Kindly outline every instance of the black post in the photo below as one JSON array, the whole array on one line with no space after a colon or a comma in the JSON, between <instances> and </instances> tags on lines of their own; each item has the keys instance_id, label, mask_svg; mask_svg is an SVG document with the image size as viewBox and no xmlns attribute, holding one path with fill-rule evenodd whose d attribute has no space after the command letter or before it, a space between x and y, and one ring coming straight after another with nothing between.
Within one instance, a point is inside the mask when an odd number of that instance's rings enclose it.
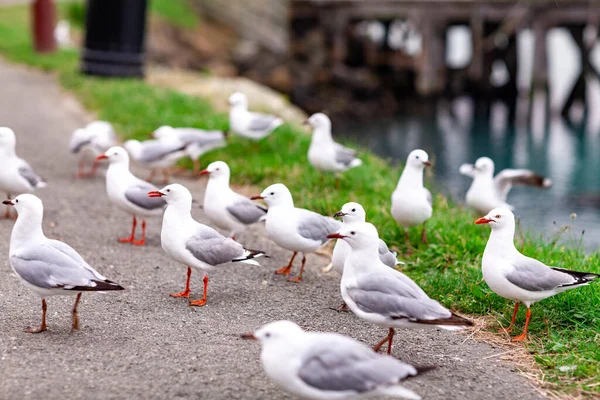
<instances>
[{"instance_id":1,"label":"black post","mask_svg":"<svg viewBox=\"0 0 600 400\"><path fill-rule=\"evenodd\" d=\"M147 0L88 0L87 4L85 45L82 55L81 71L87 74L120 77L141 77L145 74L143 68L144 60L144 35L145 29Z\"/></svg>"}]
</instances>

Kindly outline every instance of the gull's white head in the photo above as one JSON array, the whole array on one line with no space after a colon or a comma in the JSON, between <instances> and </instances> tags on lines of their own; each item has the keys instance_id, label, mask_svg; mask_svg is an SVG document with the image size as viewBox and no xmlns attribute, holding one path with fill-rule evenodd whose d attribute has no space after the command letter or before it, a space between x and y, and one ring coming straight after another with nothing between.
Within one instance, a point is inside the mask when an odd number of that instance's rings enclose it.
<instances>
[{"instance_id":1,"label":"gull's white head","mask_svg":"<svg viewBox=\"0 0 600 400\"><path fill-rule=\"evenodd\" d=\"M247 108L248 104L248 101L246 95L240 92L236 92L231 95L228 100L230 106L234 107L239 106L241 106Z\"/></svg>"},{"instance_id":2,"label":"gull's white head","mask_svg":"<svg viewBox=\"0 0 600 400\"><path fill-rule=\"evenodd\" d=\"M16 138L15 134L13 130L7 127L0 127L0 147L3 148L7 147L10 148L14 149L16 142Z\"/></svg>"},{"instance_id":3,"label":"gull's white head","mask_svg":"<svg viewBox=\"0 0 600 400\"><path fill-rule=\"evenodd\" d=\"M320 129L324 129L331 130L331 121L329 117L323 113L316 113L309 117L304 123L305 124L311 126L314 130Z\"/></svg>"},{"instance_id":4,"label":"gull's white head","mask_svg":"<svg viewBox=\"0 0 600 400\"><path fill-rule=\"evenodd\" d=\"M199 173L202 175L209 175L209 179L213 180L213 179L217 180L226 179L228 182L230 175L230 170L228 164L222 161L215 161L208 165L206 169L203 170Z\"/></svg>"},{"instance_id":5,"label":"gull's white head","mask_svg":"<svg viewBox=\"0 0 600 400\"><path fill-rule=\"evenodd\" d=\"M344 224L359 223L365 222L366 218L366 213L364 209L360 204L354 202L350 202L343 205L340 211L335 214L334 217L341 217Z\"/></svg>"},{"instance_id":6,"label":"gull's white head","mask_svg":"<svg viewBox=\"0 0 600 400\"><path fill-rule=\"evenodd\" d=\"M252 333L242 335L242 338L247 339L260 341L262 345L277 342L289 342L289 339L304 332L298 325L290 321L283 320L270 323L265 325L256 331Z\"/></svg>"},{"instance_id":7,"label":"gull's white head","mask_svg":"<svg viewBox=\"0 0 600 400\"><path fill-rule=\"evenodd\" d=\"M171 138L175 133L175 131L173 127L164 125L158 128L152 133L152 136L157 139L160 140Z\"/></svg>"},{"instance_id":8,"label":"gull's white head","mask_svg":"<svg viewBox=\"0 0 600 400\"><path fill-rule=\"evenodd\" d=\"M474 224L488 224L494 230L499 229L503 229L508 227L514 229L515 225L515 221L514 214L507 208L500 207L492 210L485 216L476 220Z\"/></svg>"},{"instance_id":9,"label":"gull's white head","mask_svg":"<svg viewBox=\"0 0 600 400\"><path fill-rule=\"evenodd\" d=\"M184 186L180 184L170 184L161 189L157 191L152 191L148 193L148 197L160 197L164 199L168 204L172 204L180 202L188 203L191 207L192 200L192 196L190 191Z\"/></svg>"},{"instance_id":10,"label":"gull's white head","mask_svg":"<svg viewBox=\"0 0 600 400\"><path fill-rule=\"evenodd\" d=\"M431 166L428 155L425 151L420 149L416 149L409 154L406 162L406 166L410 166L419 169L423 169L427 166Z\"/></svg>"},{"instance_id":11,"label":"gull's white head","mask_svg":"<svg viewBox=\"0 0 600 400\"><path fill-rule=\"evenodd\" d=\"M21 194L13 199L3 201L3 204L14 207L17 211L19 215L24 215L28 214L41 215L43 214L43 204L41 200L36 196L31 194Z\"/></svg>"},{"instance_id":12,"label":"gull's white head","mask_svg":"<svg viewBox=\"0 0 600 400\"><path fill-rule=\"evenodd\" d=\"M257 200L261 199L265 201L269 207L281 205L293 206L293 198L291 193L287 187L284 184L278 183L270 186L264 189L260 196L255 196L250 199Z\"/></svg>"},{"instance_id":13,"label":"gull's white head","mask_svg":"<svg viewBox=\"0 0 600 400\"><path fill-rule=\"evenodd\" d=\"M129 156L126 150L119 146L115 146L110 148L103 154L100 155L95 159L100 160L108 160L110 164L117 163L129 163Z\"/></svg>"},{"instance_id":14,"label":"gull's white head","mask_svg":"<svg viewBox=\"0 0 600 400\"><path fill-rule=\"evenodd\" d=\"M379 241L378 242L379 236L376 227L370 223L365 223L359 224L353 224L350 226L344 226L336 233L328 235L327 238L334 239L344 239L351 247L351 248L356 250L370 248L378 249Z\"/></svg>"},{"instance_id":15,"label":"gull's white head","mask_svg":"<svg viewBox=\"0 0 600 400\"><path fill-rule=\"evenodd\" d=\"M493 160L487 157L482 157L478 158L474 165L475 171L475 173L479 173L493 176L495 167Z\"/></svg>"}]
</instances>

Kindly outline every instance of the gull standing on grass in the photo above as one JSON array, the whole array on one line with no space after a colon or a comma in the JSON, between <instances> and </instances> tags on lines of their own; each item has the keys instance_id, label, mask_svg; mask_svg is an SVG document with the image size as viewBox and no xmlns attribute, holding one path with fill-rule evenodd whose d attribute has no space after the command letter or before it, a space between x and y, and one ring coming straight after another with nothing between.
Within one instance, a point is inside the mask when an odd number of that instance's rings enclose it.
<instances>
[{"instance_id":1,"label":"gull standing on grass","mask_svg":"<svg viewBox=\"0 0 600 400\"><path fill-rule=\"evenodd\" d=\"M230 110L229 113L229 120L230 130L237 135L248 139L259 140L269 135L278 127L283 124L283 120L275 115L252 112L248 112L248 101L246 95L237 91L229 97Z\"/></svg>"},{"instance_id":2,"label":"gull standing on grass","mask_svg":"<svg viewBox=\"0 0 600 400\"><path fill-rule=\"evenodd\" d=\"M76 175L77 178L91 177L95 175L98 164L96 157L104 152L109 148L116 145L117 141L115 132L111 124L105 121L93 121L82 128L74 130L69 143L69 151L78 156L78 171ZM91 161L92 165L89 171L85 172L85 165L90 163Z\"/></svg>"},{"instance_id":3,"label":"gull standing on grass","mask_svg":"<svg viewBox=\"0 0 600 400\"><path fill-rule=\"evenodd\" d=\"M208 183L206 187L203 206L204 211L207 217L215 226L228 232L228 235L235 240L235 236L245 230L247 225L253 224L266 218L267 209L253 202L248 198L233 191L229 186L230 174L229 166L224 161L217 161L208 165L207 168L201 171L202 175L209 175Z\"/></svg>"},{"instance_id":4,"label":"gull standing on grass","mask_svg":"<svg viewBox=\"0 0 600 400\"><path fill-rule=\"evenodd\" d=\"M41 177L36 174L28 163L23 159L16 155L15 149L16 143L16 139L14 131L7 127L0 127L0 190L6 192L8 200L11 200L11 194L26 193L32 192L37 189L45 187L46 183ZM3 218L10 218L10 207L7 207Z\"/></svg>"},{"instance_id":5,"label":"gull standing on grass","mask_svg":"<svg viewBox=\"0 0 600 400\"><path fill-rule=\"evenodd\" d=\"M146 179L151 182L154 178L157 170L161 170L163 177L162 183L167 183L169 179L169 169L173 167L179 159L185 157L186 153L185 151L187 146L176 138L159 140L146 140L142 142L135 140L129 140L124 143L124 147L135 161L142 166L151 169L150 176Z\"/></svg>"},{"instance_id":6,"label":"gull standing on grass","mask_svg":"<svg viewBox=\"0 0 600 400\"><path fill-rule=\"evenodd\" d=\"M266 375L283 389L302 398L322 400L337 399L355 399L382 396L417 400L421 398L417 394L401 385L402 381L433 369L433 367L425 367L421 368L406 364L392 357L374 353L369 347L349 337L333 333L306 332L293 322L287 321L277 321L266 325L253 333L243 334L241 338L259 341L262 348L260 357Z\"/></svg>"},{"instance_id":7,"label":"gull standing on grass","mask_svg":"<svg viewBox=\"0 0 600 400\"><path fill-rule=\"evenodd\" d=\"M266 229L268 237L279 246L294 252L287 266L278 269L275 273L288 276L291 271L294 259L298 252L302 252L302 263L300 271L296 277L287 279L288 281L297 283L301 281L306 261L306 254L314 252L328 242L327 235L335 232L340 228L341 223L333 219L305 209L295 207L291 193L285 185L278 183L268 187L258 196L253 196L252 200L262 199L267 203L268 207L266 219Z\"/></svg>"},{"instance_id":8,"label":"gull standing on grass","mask_svg":"<svg viewBox=\"0 0 600 400\"><path fill-rule=\"evenodd\" d=\"M510 325L507 331L511 332L516 318L520 301L527 307L526 320L523 333L513 338L512 341L524 341L527 337L527 332L531 315L530 306L534 303L570 289L586 285L600 277L598 274L575 271L554 267L549 267L539 261L521 254L514 245L515 221L513 213L505 208L498 208L491 210L486 216L476 220L474 224L488 224L491 228L491 233L485 248L482 260L482 271L484 279L488 285L494 292L502 297L516 301Z\"/></svg>"},{"instance_id":9,"label":"gull standing on grass","mask_svg":"<svg viewBox=\"0 0 600 400\"><path fill-rule=\"evenodd\" d=\"M91 267L76 251L64 242L47 238L42 230L43 208L42 201L34 195L28 194L18 195L14 200L6 200L2 203L9 206L14 206L18 213L18 218L13 228L10 240L9 261L14 272L27 288L32 290L42 297L42 321L39 328L25 330L29 333L39 333L47 330L46 317L47 310L46 297L57 295L77 295L72 311L72 330L79 330L78 306L82 292L124 290L121 286L114 282L108 280Z\"/></svg>"},{"instance_id":10,"label":"gull standing on grass","mask_svg":"<svg viewBox=\"0 0 600 400\"><path fill-rule=\"evenodd\" d=\"M508 194L513 186L518 184L534 186L542 188L548 188L552 186L552 181L530 170L524 169L505 169L500 172L494 177L494 172L495 166L493 160L487 157L481 157L473 164L462 164L459 171L462 174L473 178L473 182L466 194L466 205L481 214L485 214L495 208L502 207L507 208L512 210L514 207L506 203Z\"/></svg>"},{"instance_id":11,"label":"gull standing on grass","mask_svg":"<svg viewBox=\"0 0 600 400\"><path fill-rule=\"evenodd\" d=\"M212 150L226 146L225 135L223 131L213 130L205 130L194 128L174 128L170 126L162 126L153 132L153 136L158 140L167 141L174 139L178 140L185 145L185 153L192 161L194 166L193 173L196 174L200 171L200 165L199 158L204 154Z\"/></svg>"},{"instance_id":12,"label":"gull standing on grass","mask_svg":"<svg viewBox=\"0 0 600 400\"><path fill-rule=\"evenodd\" d=\"M331 122L328 116L322 113L314 114L303 123L310 125L313 129L311 144L308 153L308 160L313 167L321 171L338 173L362 165L362 160L356 157L356 151L338 144L333 140L331 130Z\"/></svg>"},{"instance_id":13,"label":"gull standing on grass","mask_svg":"<svg viewBox=\"0 0 600 400\"><path fill-rule=\"evenodd\" d=\"M396 188L392 195L391 213L396 222L401 225L404 230L407 245L410 245L408 229L410 227L423 224L421 239L422 243L426 243L426 221L432 216L432 197L430 191L423 186L423 173L425 167L431 166L428 154L422 150L418 149L412 151L408 156L405 167L400 177Z\"/></svg>"},{"instance_id":14,"label":"gull standing on grass","mask_svg":"<svg viewBox=\"0 0 600 400\"><path fill-rule=\"evenodd\" d=\"M389 328L389 334L373 348L377 351L388 342L388 354L391 354L393 336L396 328L437 328L449 330L463 329L474 324L470 321L453 313L428 296L417 284L404 274L383 264L379 257L379 239L377 229L370 223L344 227L337 233L329 235L328 238L343 239L348 243L352 250L345 263L340 286L343 299L352 312L365 321Z\"/></svg>"},{"instance_id":15,"label":"gull standing on grass","mask_svg":"<svg viewBox=\"0 0 600 400\"><path fill-rule=\"evenodd\" d=\"M221 264L233 262L242 262L254 265L260 265L252 259L263 256L265 252L248 250L233 240L225 237L213 229L197 222L191 217L192 196L188 189L179 184L171 184L158 191L151 191L146 195L150 198L161 198L167 201L167 208L164 213L161 234L161 242L163 250L173 259L188 266L186 285L182 293L171 294L172 297L180 297L189 298L192 267L202 272L204 286L202 299L189 301L189 306L202 306L206 304L208 284L208 271Z\"/></svg>"},{"instance_id":16,"label":"gull standing on grass","mask_svg":"<svg viewBox=\"0 0 600 400\"><path fill-rule=\"evenodd\" d=\"M153 185L134 176L129 169L129 156L124 148L116 146L111 148L101 155L96 158L99 160L108 160L109 164L106 176L106 188L109 199L120 209L132 215L132 230L129 238L119 238L120 243L130 243L134 245L145 245L146 223L145 218L160 215L166 206L166 202L162 199L156 198L148 198L147 192L158 189ZM138 216L142 221L142 236L140 240L135 241L135 236Z\"/></svg>"}]
</instances>

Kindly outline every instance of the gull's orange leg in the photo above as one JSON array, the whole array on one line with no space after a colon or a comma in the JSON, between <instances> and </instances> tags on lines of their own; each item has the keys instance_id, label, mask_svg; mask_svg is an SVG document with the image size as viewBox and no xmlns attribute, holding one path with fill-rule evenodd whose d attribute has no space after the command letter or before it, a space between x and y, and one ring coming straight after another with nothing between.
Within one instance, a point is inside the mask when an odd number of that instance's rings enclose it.
<instances>
[{"instance_id":1,"label":"gull's orange leg","mask_svg":"<svg viewBox=\"0 0 600 400\"><path fill-rule=\"evenodd\" d=\"M424 244L428 243L427 242L426 226L426 222L424 222L423 225L421 237L421 242Z\"/></svg>"},{"instance_id":2,"label":"gull's orange leg","mask_svg":"<svg viewBox=\"0 0 600 400\"><path fill-rule=\"evenodd\" d=\"M388 345L388 354L392 353L391 352L391 341L395 333L395 332L394 328L389 328L389 331L387 336L380 342L375 346L374 345L373 349L375 352L379 352L380 348L386 343L390 343Z\"/></svg>"},{"instance_id":3,"label":"gull's orange leg","mask_svg":"<svg viewBox=\"0 0 600 400\"><path fill-rule=\"evenodd\" d=\"M186 285L184 291L169 295L172 297L182 297L189 298L190 294L190 283L191 279L192 271L191 267L188 266L187 273Z\"/></svg>"},{"instance_id":4,"label":"gull's orange leg","mask_svg":"<svg viewBox=\"0 0 600 400\"><path fill-rule=\"evenodd\" d=\"M84 164L83 160L79 160L78 163L78 170L76 176L76 178L82 178L85 176L84 169Z\"/></svg>"},{"instance_id":5,"label":"gull's orange leg","mask_svg":"<svg viewBox=\"0 0 600 400\"><path fill-rule=\"evenodd\" d=\"M76 299L75 303L72 310L72 331L75 330L79 330L79 321L77 308L81 297L82 293L78 293Z\"/></svg>"},{"instance_id":6,"label":"gull's orange leg","mask_svg":"<svg viewBox=\"0 0 600 400\"><path fill-rule=\"evenodd\" d=\"M507 332L511 333L516 319L519 308L519 304L521 304L517 301L516 303L515 301L515 305L512 318L509 326L506 330Z\"/></svg>"},{"instance_id":7,"label":"gull's orange leg","mask_svg":"<svg viewBox=\"0 0 600 400\"><path fill-rule=\"evenodd\" d=\"M47 306L45 299L42 299L42 321L40 327L36 329L26 329L25 332L28 333L39 333L47 330L48 328L46 324L46 320Z\"/></svg>"},{"instance_id":8,"label":"gull's orange leg","mask_svg":"<svg viewBox=\"0 0 600 400\"><path fill-rule=\"evenodd\" d=\"M282 275L280 274L286 275L286 276L290 274L292 268L293 262L297 254L297 252L294 252L287 266L285 267L279 268L281 269L276 270L275 274Z\"/></svg>"},{"instance_id":9,"label":"gull's orange leg","mask_svg":"<svg viewBox=\"0 0 600 400\"><path fill-rule=\"evenodd\" d=\"M189 302L190 307L191 306L203 306L206 304L207 298L208 279L208 275L205 275L203 279L204 286L203 291L203 298L199 300L193 300Z\"/></svg>"},{"instance_id":10,"label":"gull's orange leg","mask_svg":"<svg viewBox=\"0 0 600 400\"><path fill-rule=\"evenodd\" d=\"M530 308L528 307L526 315L526 320L524 328L523 333L517 336L513 337L512 341L515 342L520 342L524 341L527 337L528 326L530 321L531 313Z\"/></svg>"},{"instance_id":11,"label":"gull's orange leg","mask_svg":"<svg viewBox=\"0 0 600 400\"><path fill-rule=\"evenodd\" d=\"M131 234L129 238L121 238L118 240L122 243L132 243L134 240L137 222L136 218L137 217L133 216L132 225L132 229Z\"/></svg>"},{"instance_id":12,"label":"gull's orange leg","mask_svg":"<svg viewBox=\"0 0 600 400\"><path fill-rule=\"evenodd\" d=\"M303 255L301 267L299 274L295 277L291 278L288 279L288 282L293 282L297 283L301 282L303 274L303 269L304 271L306 261L306 257L304 253L303 254Z\"/></svg>"},{"instance_id":13,"label":"gull's orange leg","mask_svg":"<svg viewBox=\"0 0 600 400\"><path fill-rule=\"evenodd\" d=\"M145 244L146 228L146 224L145 220L142 220L142 236L140 240L136 241L132 241L132 244L140 246Z\"/></svg>"},{"instance_id":14,"label":"gull's orange leg","mask_svg":"<svg viewBox=\"0 0 600 400\"><path fill-rule=\"evenodd\" d=\"M97 160L94 160L92 167L89 173L89 176L95 176L98 166L99 165Z\"/></svg>"}]
</instances>

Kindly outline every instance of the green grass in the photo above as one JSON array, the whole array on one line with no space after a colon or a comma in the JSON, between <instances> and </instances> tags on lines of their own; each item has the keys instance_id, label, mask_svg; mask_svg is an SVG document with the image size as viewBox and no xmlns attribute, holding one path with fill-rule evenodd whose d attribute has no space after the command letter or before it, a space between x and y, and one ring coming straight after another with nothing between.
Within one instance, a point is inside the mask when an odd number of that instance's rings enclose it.
<instances>
[{"instance_id":1,"label":"green grass","mask_svg":"<svg viewBox=\"0 0 600 400\"><path fill-rule=\"evenodd\" d=\"M159 16L174 25L183 28L194 28L199 24L199 19L192 7L189 0L149 0L151 12L154 14Z\"/></svg>"},{"instance_id":2,"label":"green grass","mask_svg":"<svg viewBox=\"0 0 600 400\"><path fill-rule=\"evenodd\" d=\"M294 195L297 205L331 215L347 201L358 201L366 208L369 220L377 226L382 237L401 253L405 251L402 234L389 214L390 197L401 170L370 154L363 153L364 166L347 172L338 189L334 177L317 173L305 163L310 138L291 126L285 125L260 144L233 138L227 148L206 155L201 164L221 159L230 163L234 184L251 184L261 188L276 182L286 183ZM37 56L31 50L26 9L22 7L11 7L0 11L0 52L10 60L55 72L64 87L74 92L87 108L97 113L99 118L111 121L124 138L144 138L159 125L191 126L222 129L227 127L227 116L215 112L207 101L165 89L153 87L141 81L125 79L108 80L83 76L78 73L78 54L74 51L61 51L53 55ZM489 228L473 225L474 215L437 194L434 205L434 215L428 223L430 245L420 247L412 256L402 258L408 263L404 271L419 283L431 296L451 308L474 315L489 315L507 325L512 311L512 304L492 293L482 279L480 268L482 254L489 232ZM563 293L534 305L530 333L531 340L526 345L544 371L546 382L564 392L583 392L596 397L600 394L600 284ZM525 235L524 241L518 239L518 247L526 254L552 265L600 273L600 260L597 253L586 255L580 246L565 247L535 235ZM577 365L575 371L561 372L559 367ZM517 327L522 328L525 316L520 312ZM418 232L411 233L413 244L418 241Z\"/></svg>"}]
</instances>

